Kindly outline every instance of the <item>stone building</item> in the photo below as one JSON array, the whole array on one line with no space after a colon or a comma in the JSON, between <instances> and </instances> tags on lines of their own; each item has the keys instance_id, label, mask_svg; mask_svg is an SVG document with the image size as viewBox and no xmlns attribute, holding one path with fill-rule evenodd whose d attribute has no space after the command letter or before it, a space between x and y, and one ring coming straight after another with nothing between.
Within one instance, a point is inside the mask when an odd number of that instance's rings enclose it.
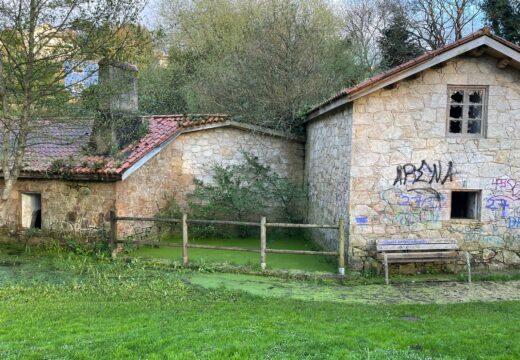
<instances>
[{"instance_id":1,"label":"stone building","mask_svg":"<svg viewBox=\"0 0 520 360\"><path fill-rule=\"evenodd\" d=\"M0 226L7 225L24 228L35 227L81 231L95 230L104 225L112 208L121 216L152 217L173 197L181 204L185 201L186 194L194 189L193 181L195 177L208 182L211 178L210 170L213 163L229 165L241 162L244 151L257 156L261 162L269 165L280 174L291 177L296 181L303 181L303 166L304 140L297 137L237 122L224 115L187 116L183 115L153 116L144 120L148 125L148 134L112 156L81 155L91 139L93 121L77 120L70 124L51 125L41 130L48 132L46 138L60 141L40 142L28 148L25 166L7 204L7 217L0 219ZM118 230L123 234L132 234L134 230L129 223ZM0 189L3 184L0 178Z\"/></svg>"},{"instance_id":2,"label":"stone building","mask_svg":"<svg viewBox=\"0 0 520 360\"><path fill-rule=\"evenodd\" d=\"M369 266L373 261L377 239L429 239L452 238L471 253L476 263L492 268L507 265L520 266L520 47L504 40L483 29L450 45L428 53L346 90L316 107L308 113L305 174L310 193L308 216L310 222L327 223L336 222L340 216L348 220L348 256L355 267ZM313 236L327 248L337 248L336 235L323 230Z\"/></svg>"}]
</instances>

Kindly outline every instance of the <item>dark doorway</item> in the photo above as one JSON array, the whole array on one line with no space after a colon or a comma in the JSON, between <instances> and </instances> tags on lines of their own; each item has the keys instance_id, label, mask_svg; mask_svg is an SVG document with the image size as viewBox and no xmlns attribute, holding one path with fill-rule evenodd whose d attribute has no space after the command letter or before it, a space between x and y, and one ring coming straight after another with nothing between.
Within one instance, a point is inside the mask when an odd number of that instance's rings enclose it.
<instances>
[{"instance_id":1,"label":"dark doorway","mask_svg":"<svg viewBox=\"0 0 520 360\"><path fill-rule=\"evenodd\" d=\"M42 229L42 212L41 193L22 193L22 203L21 220L21 224L23 228L33 228Z\"/></svg>"}]
</instances>

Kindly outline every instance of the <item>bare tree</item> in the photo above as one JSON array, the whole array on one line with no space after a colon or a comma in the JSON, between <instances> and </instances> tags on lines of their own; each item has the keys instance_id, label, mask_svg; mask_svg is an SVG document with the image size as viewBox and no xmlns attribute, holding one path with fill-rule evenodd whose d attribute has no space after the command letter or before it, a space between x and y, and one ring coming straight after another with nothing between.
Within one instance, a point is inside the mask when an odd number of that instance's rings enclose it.
<instances>
[{"instance_id":1,"label":"bare tree","mask_svg":"<svg viewBox=\"0 0 520 360\"><path fill-rule=\"evenodd\" d=\"M0 163L4 184L1 194L0 206L5 207L2 202L7 200L23 168L27 149L34 141L29 140L42 129L42 118L46 119L45 126L49 126L49 117L58 109L67 107L69 103L68 87L78 85L74 83L64 84L65 77L81 68L89 61L104 58L117 58L127 46L137 46L128 42L126 27L136 22L145 0L1 0L0 7L0 138L1 144ZM86 80L82 78L78 82Z\"/></svg>"},{"instance_id":2,"label":"bare tree","mask_svg":"<svg viewBox=\"0 0 520 360\"><path fill-rule=\"evenodd\" d=\"M380 53L378 43L382 35L382 30L386 27L388 19L389 11L388 6L394 3L393 1L371 0L356 0L354 1L344 2L340 7L340 11L344 24L344 35L347 41L351 42L353 46L357 51L356 56L360 64L368 68L373 69L377 68L380 62Z\"/></svg>"},{"instance_id":3,"label":"bare tree","mask_svg":"<svg viewBox=\"0 0 520 360\"><path fill-rule=\"evenodd\" d=\"M408 13L412 14L411 29L414 35L426 50L436 49L461 38L467 34L475 30L481 26L483 13L481 12L480 0L406 0L404 5L408 8Z\"/></svg>"}]
</instances>

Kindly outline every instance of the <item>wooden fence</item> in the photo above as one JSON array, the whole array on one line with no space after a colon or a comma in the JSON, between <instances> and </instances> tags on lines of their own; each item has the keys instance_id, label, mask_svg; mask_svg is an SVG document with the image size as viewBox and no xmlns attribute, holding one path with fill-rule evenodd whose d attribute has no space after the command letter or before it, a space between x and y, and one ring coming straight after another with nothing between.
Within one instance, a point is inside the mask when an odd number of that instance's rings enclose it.
<instances>
[{"instance_id":1,"label":"wooden fence","mask_svg":"<svg viewBox=\"0 0 520 360\"><path fill-rule=\"evenodd\" d=\"M119 217L114 212L110 212L110 229L109 238L110 244L113 250L120 244L143 245L174 247L182 247L183 251L183 264L187 265L189 261L188 248L250 252L260 253L260 264L262 269L266 269L268 253L322 256L338 256L338 271L340 275L344 275L345 271L345 260L344 256L345 250L344 219L339 219L338 224L331 225L321 224L268 223L265 217L261 217L260 223L254 222L215 220L189 219L187 214L183 214L181 219L167 218L154 218L123 216ZM310 229L314 228L337 229L338 233L338 251L313 251L301 250L275 249L267 248L267 228L301 228ZM259 249L230 246L217 246L201 244L194 244L189 242L188 224L234 225L245 226L260 227L260 245ZM117 221L143 221L165 223L182 223L182 243L159 242L153 241L131 240L117 240Z\"/></svg>"}]
</instances>

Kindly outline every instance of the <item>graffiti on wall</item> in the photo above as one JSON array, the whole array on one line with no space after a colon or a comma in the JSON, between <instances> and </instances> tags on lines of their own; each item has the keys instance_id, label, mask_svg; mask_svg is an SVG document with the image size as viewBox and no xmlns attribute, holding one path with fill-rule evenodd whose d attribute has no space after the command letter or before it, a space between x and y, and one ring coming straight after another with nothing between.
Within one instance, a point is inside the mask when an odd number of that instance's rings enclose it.
<instances>
[{"instance_id":1,"label":"graffiti on wall","mask_svg":"<svg viewBox=\"0 0 520 360\"><path fill-rule=\"evenodd\" d=\"M500 222L509 230L520 229L520 185L516 180L505 177L493 179L492 184L491 196L484 199L485 201L484 207L489 210L491 210L491 220L495 222Z\"/></svg>"},{"instance_id":2,"label":"graffiti on wall","mask_svg":"<svg viewBox=\"0 0 520 360\"><path fill-rule=\"evenodd\" d=\"M409 189L404 190L398 187L405 185L421 185L444 184L449 181L453 181L454 170L453 169L453 161L443 164L440 160L429 163L423 159L419 165L409 163L402 165L398 165L396 169L396 176L393 183L394 187L385 190L381 192L380 196L384 203L383 218L392 223L398 225L412 225L422 223L429 224L440 222L442 210L446 205L446 199L444 195L431 187L425 187Z\"/></svg>"},{"instance_id":3,"label":"graffiti on wall","mask_svg":"<svg viewBox=\"0 0 520 360\"><path fill-rule=\"evenodd\" d=\"M506 177L502 177L504 178L498 178L493 180L492 183L493 186L495 191L500 191L505 192L512 198L516 200L520 200L520 184L515 181L517 180L510 179Z\"/></svg>"},{"instance_id":4,"label":"graffiti on wall","mask_svg":"<svg viewBox=\"0 0 520 360\"><path fill-rule=\"evenodd\" d=\"M357 216L356 218L355 216L355 221L356 225L368 225L368 217L366 216Z\"/></svg>"},{"instance_id":5,"label":"graffiti on wall","mask_svg":"<svg viewBox=\"0 0 520 360\"><path fill-rule=\"evenodd\" d=\"M491 229L485 230L481 224L461 225L463 224L455 224L448 227L448 232L456 234L460 234L465 242L477 242L486 247L501 248L505 248L511 245L513 242L518 241L519 236L516 236L508 232L501 231L500 227L494 224Z\"/></svg>"},{"instance_id":6,"label":"graffiti on wall","mask_svg":"<svg viewBox=\"0 0 520 360\"><path fill-rule=\"evenodd\" d=\"M393 185L403 185L421 183L426 183L431 184L435 183L443 185L448 181L453 181L453 162L449 161L447 165L443 166L440 160L436 163L435 162L430 165L426 160L422 160L419 166L410 163L402 165L398 165L396 169L397 173Z\"/></svg>"},{"instance_id":7,"label":"graffiti on wall","mask_svg":"<svg viewBox=\"0 0 520 360\"><path fill-rule=\"evenodd\" d=\"M392 223L398 225L412 225L420 223L436 223L440 220L442 208L446 206L446 197L432 188L427 188L403 190L398 188L390 188L382 192L380 196L385 205L383 217Z\"/></svg>"},{"instance_id":8,"label":"graffiti on wall","mask_svg":"<svg viewBox=\"0 0 520 360\"><path fill-rule=\"evenodd\" d=\"M507 215L510 204L511 199L509 197L505 196L498 195L496 196L492 196L485 199L485 208L492 210L494 213L498 213L500 217L501 218L505 218Z\"/></svg>"}]
</instances>

